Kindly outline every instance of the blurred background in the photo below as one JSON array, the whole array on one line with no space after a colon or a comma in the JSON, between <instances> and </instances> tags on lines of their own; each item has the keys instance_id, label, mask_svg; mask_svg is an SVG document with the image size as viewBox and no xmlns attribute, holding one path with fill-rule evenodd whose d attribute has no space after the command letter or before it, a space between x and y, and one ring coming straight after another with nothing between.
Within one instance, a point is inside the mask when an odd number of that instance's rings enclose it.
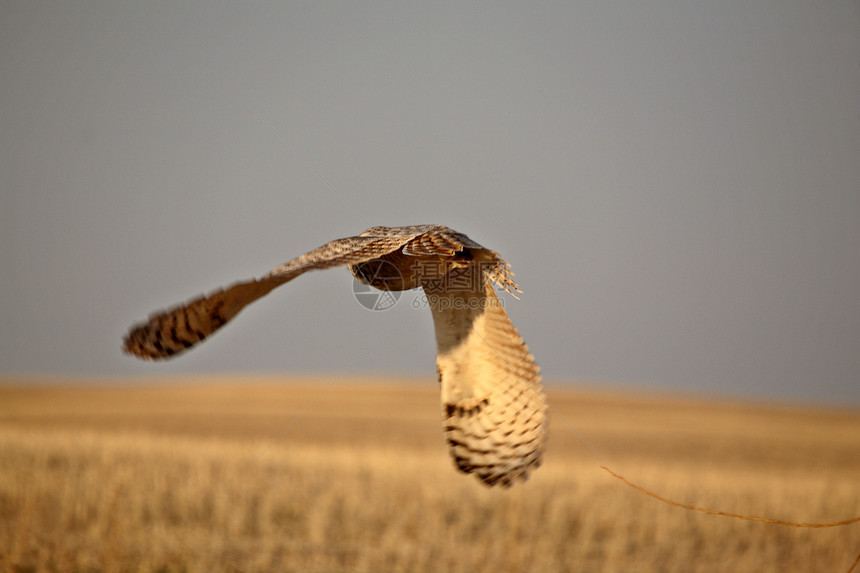
<instances>
[{"instance_id":1,"label":"blurred background","mask_svg":"<svg viewBox=\"0 0 860 573\"><path fill-rule=\"evenodd\" d=\"M43 2L5 1L0 6L0 376L25 378L247 373L414 376L433 381L435 348L430 312L411 308L416 292L406 292L392 309L373 313L356 302L347 270L307 274L251 306L227 329L182 358L161 364L141 363L120 353L121 337L130 325L155 311L232 282L255 276L334 238L356 234L373 225L446 224L505 256L524 292L519 302L506 296L505 305L550 382L776 400L860 405L860 5L855 1L655 2L442 2L413 7L399 3Z\"/></svg>"}]
</instances>

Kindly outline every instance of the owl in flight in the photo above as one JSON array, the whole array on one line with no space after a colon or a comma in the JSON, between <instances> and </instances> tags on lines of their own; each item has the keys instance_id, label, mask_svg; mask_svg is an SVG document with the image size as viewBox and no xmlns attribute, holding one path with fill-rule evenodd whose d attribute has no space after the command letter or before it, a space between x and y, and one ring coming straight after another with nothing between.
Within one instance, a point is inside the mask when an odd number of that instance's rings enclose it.
<instances>
[{"instance_id":1,"label":"owl in flight","mask_svg":"<svg viewBox=\"0 0 860 573\"><path fill-rule=\"evenodd\" d=\"M539 368L497 297L493 282L508 292L519 291L508 265L499 255L454 230L437 224L399 227L373 227L354 237L337 239L281 265L259 279L244 281L150 316L148 320L132 327L124 339L124 351L143 359L154 360L172 357L202 341L237 315L247 305L307 271L346 265L358 281L388 292L423 287L433 317L437 347L437 372L440 385L444 433L458 470L476 475L484 484L509 486L525 478L540 465L547 434L547 406L542 392Z\"/></svg>"}]
</instances>

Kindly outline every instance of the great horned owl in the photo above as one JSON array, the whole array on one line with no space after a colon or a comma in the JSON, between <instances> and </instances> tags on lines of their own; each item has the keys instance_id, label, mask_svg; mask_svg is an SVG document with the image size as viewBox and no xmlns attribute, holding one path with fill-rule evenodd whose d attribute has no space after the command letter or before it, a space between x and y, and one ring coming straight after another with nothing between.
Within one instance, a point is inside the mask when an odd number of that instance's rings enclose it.
<instances>
[{"instance_id":1,"label":"great horned owl","mask_svg":"<svg viewBox=\"0 0 860 573\"><path fill-rule=\"evenodd\" d=\"M546 440L547 406L542 392L539 368L497 297L493 282L512 294L519 291L507 263L497 254L452 229L438 225L370 228L357 236L334 240L278 267L261 278L235 284L152 316L145 322L134 326L124 339L124 351L144 359L156 360L171 357L197 344L235 317L244 307L306 271L347 265L357 280L388 292L423 287L433 316L437 346L437 371L440 384L445 435L457 468L466 473L474 473L484 484L509 486L539 467Z\"/></svg>"}]
</instances>

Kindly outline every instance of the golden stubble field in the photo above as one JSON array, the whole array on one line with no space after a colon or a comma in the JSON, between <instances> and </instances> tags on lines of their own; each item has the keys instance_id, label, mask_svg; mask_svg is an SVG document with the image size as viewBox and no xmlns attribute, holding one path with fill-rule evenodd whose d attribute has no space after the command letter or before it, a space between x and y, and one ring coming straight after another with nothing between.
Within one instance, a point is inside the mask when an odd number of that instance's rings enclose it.
<instances>
[{"instance_id":1,"label":"golden stubble field","mask_svg":"<svg viewBox=\"0 0 860 573\"><path fill-rule=\"evenodd\" d=\"M436 382L429 380L405 384L301 379L221 379L213 380L125 380L114 386L105 383L22 386L8 381L0 387L0 570L17 572L34 571L238 571L685 572L847 571L860 550L860 524L830 529L800 529L700 514L664 505L623 485L598 467L605 464L640 485L679 502L792 521L829 522L860 516L860 415L858 411L758 405L549 387L547 393L554 412L544 466L526 483L510 490L490 489L455 471L443 442ZM598 458L570 426L600 452Z\"/></svg>"}]
</instances>

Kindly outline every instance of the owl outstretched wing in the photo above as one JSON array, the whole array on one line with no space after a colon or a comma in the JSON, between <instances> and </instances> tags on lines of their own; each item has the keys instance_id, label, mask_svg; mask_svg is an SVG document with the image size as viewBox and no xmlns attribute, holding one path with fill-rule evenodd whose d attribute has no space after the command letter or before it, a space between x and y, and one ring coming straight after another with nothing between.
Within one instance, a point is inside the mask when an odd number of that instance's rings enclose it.
<instances>
[{"instance_id":1,"label":"owl outstretched wing","mask_svg":"<svg viewBox=\"0 0 860 573\"><path fill-rule=\"evenodd\" d=\"M525 480L531 471L539 467L547 436L547 405L542 393L540 370L520 335L511 322L487 275L468 269L457 269L451 273L446 284L424 287L433 316L437 343L437 371L440 383L445 436L456 465L462 472L474 474L487 485L510 486L518 480Z\"/></svg>"},{"instance_id":2,"label":"owl outstretched wing","mask_svg":"<svg viewBox=\"0 0 860 573\"><path fill-rule=\"evenodd\" d=\"M378 227L369 229L360 235L331 241L276 268L261 278L244 281L199 297L177 306L152 314L147 320L132 327L125 337L123 343L123 351L143 359L155 360L169 358L186 350L204 340L231 320L246 306L264 296L277 287L308 271L324 269L367 261L398 249L433 226L394 227Z\"/></svg>"}]
</instances>

